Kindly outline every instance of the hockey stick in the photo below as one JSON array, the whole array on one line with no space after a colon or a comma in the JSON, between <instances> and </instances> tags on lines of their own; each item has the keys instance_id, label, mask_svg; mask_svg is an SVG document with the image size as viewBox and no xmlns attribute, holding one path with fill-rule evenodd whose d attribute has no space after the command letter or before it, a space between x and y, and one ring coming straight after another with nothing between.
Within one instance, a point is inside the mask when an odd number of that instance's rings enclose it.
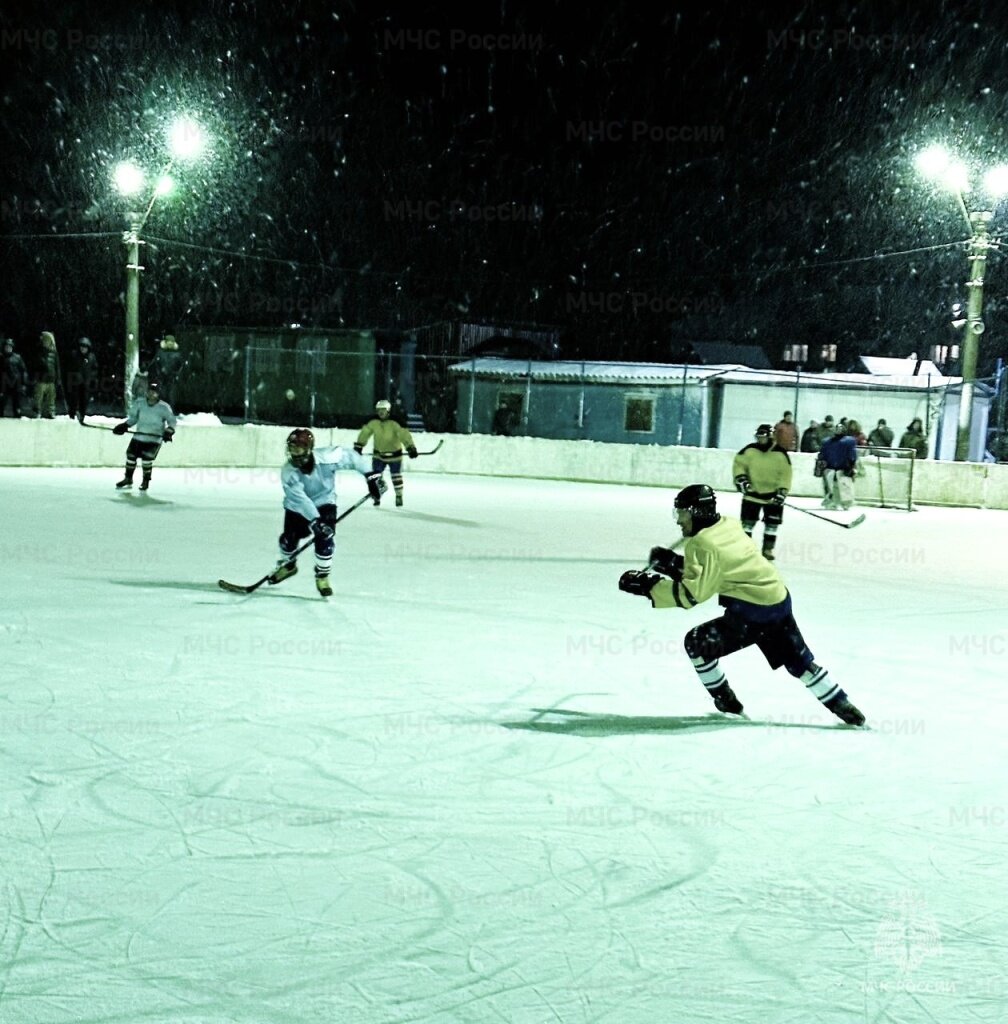
<instances>
[{"instance_id":1,"label":"hockey stick","mask_svg":"<svg viewBox=\"0 0 1008 1024\"><path fill-rule=\"evenodd\" d=\"M218 584L220 588L230 593L249 594L271 580L277 570L275 569L251 585L240 585L219 579ZM334 525L339 523L367 501L373 498L369 491L359 499L344 512L336 518ZM296 559L298 555L314 544L315 539L313 535L307 540L290 555L290 560Z\"/></svg>"},{"instance_id":2,"label":"hockey stick","mask_svg":"<svg viewBox=\"0 0 1008 1024\"><path fill-rule=\"evenodd\" d=\"M836 526L847 529L852 529L862 524L866 520L866 515L862 513L850 522L846 523L803 508L788 502L783 502L785 506Z\"/></svg>"},{"instance_id":3,"label":"hockey stick","mask_svg":"<svg viewBox=\"0 0 1008 1024\"><path fill-rule=\"evenodd\" d=\"M91 429L97 429L114 432L114 428L107 426L95 424L90 424L81 422L80 425ZM127 430L121 433L124 434L128 434L132 435L136 432L131 430Z\"/></svg>"},{"instance_id":4,"label":"hockey stick","mask_svg":"<svg viewBox=\"0 0 1008 1024\"><path fill-rule=\"evenodd\" d=\"M378 458L387 463L391 461L400 461L407 456L403 453L396 454L394 453L385 454L381 453L372 453L372 456ZM417 451L417 457L436 454L440 449L445 441L442 438L435 447L429 451Z\"/></svg>"}]
</instances>

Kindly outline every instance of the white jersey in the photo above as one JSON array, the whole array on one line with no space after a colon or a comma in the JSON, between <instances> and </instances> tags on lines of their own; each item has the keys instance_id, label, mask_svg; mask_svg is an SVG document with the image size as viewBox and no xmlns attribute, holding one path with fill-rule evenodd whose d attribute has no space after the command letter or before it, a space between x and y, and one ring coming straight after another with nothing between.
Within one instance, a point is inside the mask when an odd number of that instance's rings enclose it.
<instances>
[{"instance_id":1,"label":"white jersey","mask_svg":"<svg viewBox=\"0 0 1008 1024\"><path fill-rule=\"evenodd\" d=\"M155 405L149 405L145 398L134 401L126 421L128 426L135 427L134 436L141 442L161 442L166 429L174 430L176 426L176 418L169 404L161 399Z\"/></svg>"},{"instance_id":2,"label":"white jersey","mask_svg":"<svg viewBox=\"0 0 1008 1024\"><path fill-rule=\"evenodd\" d=\"M281 470L281 481L284 492L284 508L299 514L310 522L319 517L319 506L336 503L335 474L341 470L355 470L365 475L372 471L371 460L339 446L314 449L312 470L307 474L288 461Z\"/></svg>"}]
</instances>

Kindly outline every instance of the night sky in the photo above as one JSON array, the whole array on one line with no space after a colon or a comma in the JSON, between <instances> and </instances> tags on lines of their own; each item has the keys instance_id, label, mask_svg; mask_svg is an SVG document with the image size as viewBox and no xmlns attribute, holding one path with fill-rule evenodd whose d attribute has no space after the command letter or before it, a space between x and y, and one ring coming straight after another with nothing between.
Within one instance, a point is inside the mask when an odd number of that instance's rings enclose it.
<instances>
[{"instance_id":1,"label":"night sky","mask_svg":"<svg viewBox=\"0 0 1008 1024\"><path fill-rule=\"evenodd\" d=\"M187 113L204 123L213 143L203 161L176 173L177 194L158 201L146 227L141 319L146 350L162 332L203 324L286 324L402 329L454 318L559 326L565 356L675 361L693 340L764 344L775 360L784 343L839 344L839 369L853 368L857 353L905 355L957 340L949 310L967 294L966 228L954 199L919 179L912 157L929 142L943 140L982 167L1008 158L1008 14L1002 5L725 5L645 15L643 5L519 4L448 6L291 3L176 5L4 7L1 44L4 58L0 330L30 354L40 328L54 329L61 345L84 332L103 346L122 345L125 200L112 189L111 168L126 154L157 171L167 159L164 131L173 113ZM988 373L1006 349L1001 339L1008 264L997 252L990 259L979 373Z\"/></svg>"}]
</instances>

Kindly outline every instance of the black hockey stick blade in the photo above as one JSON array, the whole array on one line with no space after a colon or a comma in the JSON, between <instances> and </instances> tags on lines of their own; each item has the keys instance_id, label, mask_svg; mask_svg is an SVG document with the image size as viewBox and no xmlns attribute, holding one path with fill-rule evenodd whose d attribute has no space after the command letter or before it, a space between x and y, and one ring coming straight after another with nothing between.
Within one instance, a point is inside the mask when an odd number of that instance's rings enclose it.
<instances>
[{"instance_id":1,"label":"black hockey stick blade","mask_svg":"<svg viewBox=\"0 0 1008 1024\"><path fill-rule=\"evenodd\" d=\"M850 522L844 522L801 507L788 502L784 502L785 506L841 528L850 529L854 528L862 524L867 516L863 513Z\"/></svg>"},{"instance_id":2,"label":"black hockey stick blade","mask_svg":"<svg viewBox=\"0 0 1008 1024\"><path fill-rule=\"evenodd\" d=\"M428 451L418 451L417 454L419 456L432 455L437 453L440 449L444 443L444 439L441 439L434 448Z\"/></svg>"},{"instance_id":3,"label":"black hockey stick blade","mask_svg":"<svg viewBox=\"0 0 1008 1024\"><path fill-rule=\"evenodd\" d=\"M250 594L271 580L276 570L275 569L253 584L245 585L235 584L222 579L218 579L218 586L223 590L230 593L245 594ZM366 502L372 498L369 491L335 519L337 524ZM314 543L314 537L310 538L295 551L291 557L295 558Z\"/></svg>"}]
</instances>

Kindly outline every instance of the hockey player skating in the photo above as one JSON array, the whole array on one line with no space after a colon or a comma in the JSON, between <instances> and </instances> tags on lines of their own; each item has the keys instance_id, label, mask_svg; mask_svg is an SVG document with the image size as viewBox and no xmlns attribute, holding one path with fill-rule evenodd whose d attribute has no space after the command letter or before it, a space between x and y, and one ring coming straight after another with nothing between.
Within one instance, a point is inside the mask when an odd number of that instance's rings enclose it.
<instances>
[{"instance_id":1,"label":"hockey player skating","mask_svg":"<svg viewBox=\"0 0 1008 1024\"><path fill-rule=\"evenodd\" d=\"M712 697L719 711L738 714L744 710L720 667L719 658L756 644L772 669L784 666L829 710L848 725L864 725L864 716L849 700L845 692L830 680L826 669L816 664L792 614L791 598L777 570L756 551L738 520L717 514L715 492L707 484L694 484L682 490L675 499L676 518L685 539L683 555L662 547L652 548L648 565L668 578L637 569L622 573L618 588L628 593L648 597L654 608L692 608L717 595L725 614L692 629L685 637L684 647L700 679Z\"/></svg>"},{"instance_id":2,"label":"hockey player skating","mask_svg":"<svg viewBox=\"0 0 1008 1024\"><path fill-rule=\"evenodd\" d=\"M269 579L270 585L279 583L297 573L296 552L300 540L314 534L315 578L318 591L324 598L333 594L329 579L334 549L334 530L337 516L335 474L340 470L356 470L365 476L371 497L377 505L381 494L379 482L382 473L372 471L366 459L358 452L345 450L339 446L315 448L314 435L306 427L292 430L287 439L287 461L280 472L283 490L284 524L279 540L280 553L276 569Z\"/></svg>"},{"instance_id":3,"label":"hockey player skating","mask_svg":"<svg viewBox=\"0 0 1008 1024\"><path fill-rule=\"evenodd\" d=\"M387 399L376 402L377 417L370 419L361 430L354 446L355 453L362 454L364 446L370 438L374 437L372 469L379 476L383 474L385 467L389 468L395 494L396 507L403 507L403 479L401 469L404 446L408 456L412 459L417 457L417 450L409 430L390 418L391 404ZM375 497L374 504L379 505L381 500Z\"/></svg>"},{"instance_id":4,"label":"hockey player skating","mask_svg":"<svg viewBox=\"0 0 1008 1024\"><path fill-rule=\"evenodd\" d=\"M127 419L113 427L113 433L122 435L131 427L135 427L134 434L127 449L124 478L115 484L118 489L131 488L137 461L142 462L142 480L139 490L148 491L152 473L152 467L163 442L171 442L176 428L176 417L169 404L161 399L158 384L150 383L147 388L145 399L135 399Z\"/></svg>"},{"instance_id":5,"label":"hockey player skating","mask_svg":"<svg viewBox=\"0 0 1008 1024\"><path fill-rule=\"evenodd\" d=\"M755 443L748 444L737 453L733 461L733 476L736 487L743 494L740 517L743 529L750 538L762 512L764 523L762 553L765 558L773 561L778 528L782 524L784 503L792 485L792 465L788 454L774 439L770 424L760 424L755 433Z\"/></svg>"}]
</instances>

